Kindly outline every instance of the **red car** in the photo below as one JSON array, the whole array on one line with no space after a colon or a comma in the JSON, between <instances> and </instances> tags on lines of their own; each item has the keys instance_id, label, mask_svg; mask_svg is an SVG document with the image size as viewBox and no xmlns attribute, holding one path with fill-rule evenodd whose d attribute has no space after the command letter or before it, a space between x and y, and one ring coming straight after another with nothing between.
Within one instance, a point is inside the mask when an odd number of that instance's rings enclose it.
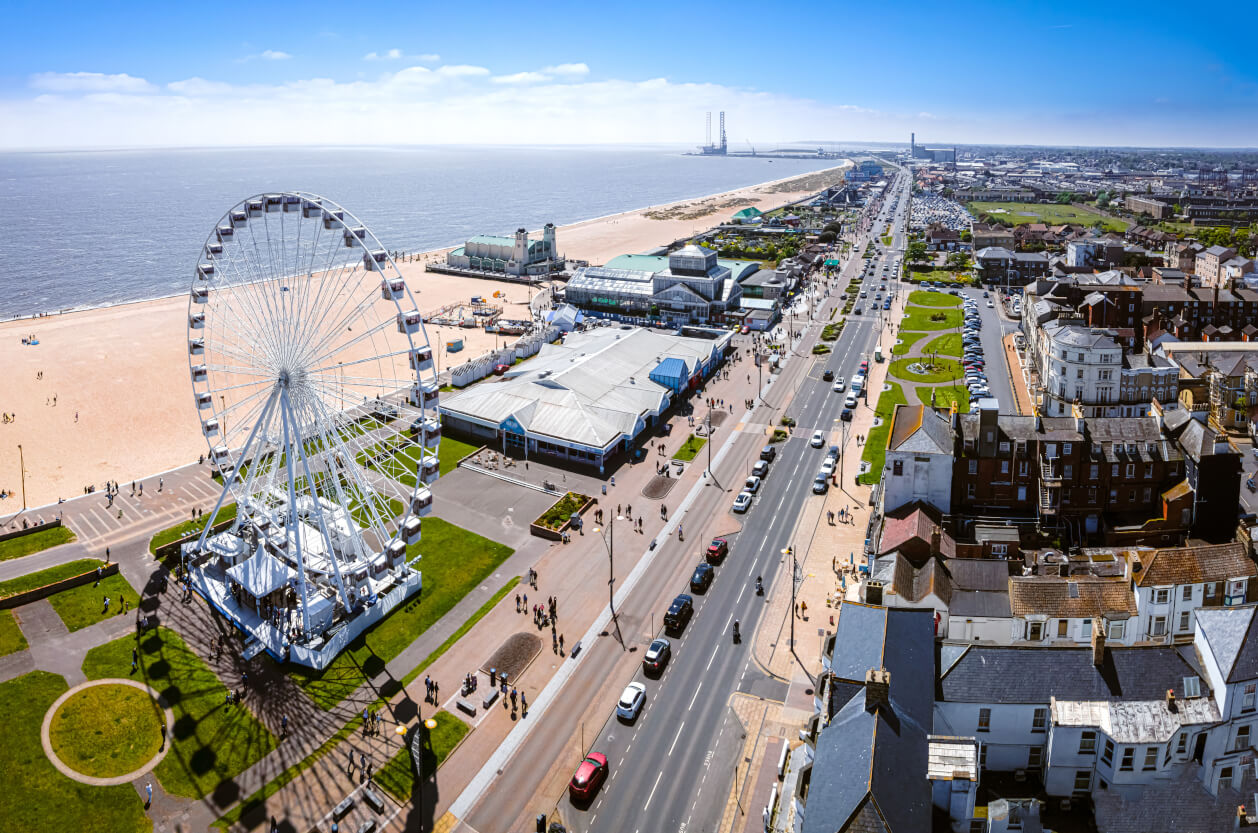
<instances>
[{"instance_id":1,"label":"red car","mask_svg":"<svg viewBox=\"0 0 1258 833\"><path fill-rule=\"evenodd\" d=\"M714 538L707 549L706 556L708 562L717 563L723 560L728 553L729 546L727 540L723 538Z\"/></svg>"},{"instance_id":2,"label":"red car","mask_svg":"<svg viewBox=\"0 0 1258 833\"><path fill-rule=\"evenodd\" d=\"M579 765L570 782L569 787L570 796L573 800L585 801L590 799L607 776L608 772L608 763L606 758L602 753L591 752Z\"/></svg>"},{"instance_id":3,"label":"red car","mask_svg":"<svg viewBox=\"0 0 1258 833\"><path fill-rule=\"evenodd\" d=\"M869 366L868 360L863 360L860 366L860 370L862 375L867 375Z\"/></svg>"},{"instance_id":4,"label":"red car","mask_svg":"<svg viewBox=\"0 0 1258 833\"><path fill-rule=\"evenodd\" d=\"M505 374L510 368L510 366L505 364L499 364L494 367L493 372L495 376L501 376Z\"/></svg>"}]
</instances>

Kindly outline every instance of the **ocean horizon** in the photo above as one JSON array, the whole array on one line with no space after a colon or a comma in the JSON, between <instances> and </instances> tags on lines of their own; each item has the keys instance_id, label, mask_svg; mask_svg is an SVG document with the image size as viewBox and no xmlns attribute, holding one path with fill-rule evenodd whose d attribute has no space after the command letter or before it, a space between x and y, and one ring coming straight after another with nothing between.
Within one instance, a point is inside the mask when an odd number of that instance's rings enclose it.
<instances>
[{"instance_id":1,"label":"ocean horizon","mask_svg":"<svg viewBox=\"0 0 1258 833\"><path fill-rule=\"evenodd\" d=\"M551 221L558 226L640 208L694 198L835 166L839 160L686 156L683 148L573 147L572 148L418 147L89 150L0 154L0 205L23 221L0 239L0 319L112 305L178 294L189 289L202 244L222 216L240 200L264 192L299 190L324 195L358 217L390 251L416 252L457 245L475 234L507 234L520 227L535 229Z\"/></svg>"}]
</instances>

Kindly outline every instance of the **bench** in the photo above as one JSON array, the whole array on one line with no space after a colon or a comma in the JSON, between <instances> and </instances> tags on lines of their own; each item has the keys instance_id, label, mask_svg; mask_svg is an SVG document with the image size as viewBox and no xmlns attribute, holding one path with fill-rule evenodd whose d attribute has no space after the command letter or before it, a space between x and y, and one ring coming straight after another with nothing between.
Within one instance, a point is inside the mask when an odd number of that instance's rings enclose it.
<instances>
[{"instance_id":1,"label":"bench","mask_svg":"<svg viewBox=\"0 0 1258 833\"><path fill-rule=\"evenodd\" d=\"M474 718L477 712L476 708L473 704L462 698L458 698L455 703L457 709Z\"/></svg>"},{"instance_id":2,"label":"bench","mask_svg":"<svg viewBox=\"0 0 1258 833\"><path fill-rule=\"evenodd\" d=\"M362 793L362 799L368 806L378 814L383 814L386 805L380 795L369 788L365 788Z\"/></svg>"},{"instance_id":3,"label":"bench","mask_svg":"<svg viewBox=\"0 0 1258 833\"><path fill-rule=\"evenodd\" d=\"M580 652L582 648L581 641L579 640L573 644L570 650L569 655L570 658L575 659Z\"/></svg>"},{"instance_id":4,"label":"bench","mask_svg":"<svg viewBox=\"0 0 1258 833\"><path fill-rule=\"evenodd\" d=\"M500 690L496 687L491 687L482 700L482 709L487 710L494 704L500 695Z\"/></svg>"},{"instance_id":5,"label":"bench","mask_svg":"<svg viewBox=\"0 0 1258 833\"><path fill-rule=\"evenodd\" d=\"M348 797L334 807L332 814L333 818L339 821L347 815L354 806L354 798Z\"/></svg>"},{"instance_id":6,"label":"bench","mask_svg":"<svg viewBox=\"0 0 1258 833\"><path fill-rule=\"evenodd\" d=\"M376 829L377 825L375 820L367 820L360 825L357 829L357 833L373 833Z\"/></svg>"}]
</instances>

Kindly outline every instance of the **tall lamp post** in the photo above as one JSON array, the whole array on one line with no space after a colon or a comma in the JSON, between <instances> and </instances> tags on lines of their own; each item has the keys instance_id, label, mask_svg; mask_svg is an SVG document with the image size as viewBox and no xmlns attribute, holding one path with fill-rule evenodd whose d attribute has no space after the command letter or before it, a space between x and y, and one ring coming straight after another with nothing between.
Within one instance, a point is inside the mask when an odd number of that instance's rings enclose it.
<instances>
[{"instance_id":1,"label":"tall lamp post","mask_svg":"<svg viewBox=\"0 0 1258 833\"><path fill-rule=\"evenodd\" d=\"M792 607L790 617L790 647L791 653L795 658L810 681L815 686L815 681L805 665L796 652L795 639L795 628L794 623L796 615L796 601L798 588L802 583L803 577L793 551L793 546L789 546L781 551L783 555L790 558L791 574L791 597Z\"/></svg>"},{"instance_id":2,"label":"tall lamp post","mask_svg":"<svg viewBox=\"0 0 1258 833\"><path fill-rule=\"evenodd\" d=\"M609 578L608 582L609 594L609 606L611 613L611 618L614 625L617 639L624 651L625 646L619 625L618 618L614 605L614 524L615 516L613 515L607 526L607 536L602 535L603 531L600 527L594 527L593 531L603 542L609 558Z\"/></svg>"},{"instance_id":3,"label":"tall lamp post","mask_svg":"<svg viewBox=\"0 0 1258 833\"><path fill-rule=\"evenodd\" d=\"M20 474L22 497L22 509L25 510L27 508L24 477L25 477L24 460L24 455L22 445L18 443L17 447L19 451L20 463Z\"/></svg>"}]
</instances>

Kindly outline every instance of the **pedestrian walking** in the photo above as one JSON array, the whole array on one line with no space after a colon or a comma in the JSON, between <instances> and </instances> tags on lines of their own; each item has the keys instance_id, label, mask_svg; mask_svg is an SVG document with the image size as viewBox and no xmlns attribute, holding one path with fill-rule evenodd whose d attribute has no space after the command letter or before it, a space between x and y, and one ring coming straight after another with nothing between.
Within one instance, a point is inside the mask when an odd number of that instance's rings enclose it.
<instances>
[{"instance_id":1,"label":"pedestrian walking","mask_svg":"<svg viewBox=\"0 0 1258 833\"><path fill-rule=\"evenodd\" d=\"M515 605L518 614L521 610L521 599L518 593L515 596Z\"/></svg>"},{"instance_id":2,"label":"pedestrian walking","mask_svg":"<svg viewBox=\"0 0 1258 833\"><path fill-rule=\"evenodd\" d=\"M281 736L285 738L287 734L288 720L287 715L283 715L281 718Z\"/></svg>"},{"instance_id":3,"label":"pedestrian walking","mask_svg":"<svg viewBox=\"0 0 1258 833\"><path fill-rule=\"evenodd\" d=\"M434 704L439 703L439 684L436 680L433 683L433 688Z\"/></svg>"},{"instance_id":4,"label":"pedestrian walking","mask_svg":"<svg viewBox=\"0 0 1258 833\"><path fill-rule=\"evenodd\" d=\"M97 577L94 586L98 586L102 578L102 567L98 566L96 573L97 573Z\"/></svg>"},{"instance_id":5,"label":"pedestrian walking","mask_svg":"<svg viewBox=\"0 0 1258 833\"><path fill-rule=\"evenodd\" d=\"M563 651L564 641L564 637L561 632L558 636L558 642L561 655Z\"/></svg>"},{"instance_id":6,"label":"pedestrian walking","mask_svg":"<svg viewBox=\"0 0 1258 833\"><path fill-rule=\"evenodd\" d=\"M150 806L152 802L153 787L151 782L147 782L145 786L146 796L146 800L145 804L146 808Z\"/></svg>"},{"instance_id":7,"label":"pedestrian walking","mask_svg":"<svg viewBox=\"0 0 1258 833\"><path fill-rule=\"evenodd\" d=\"M104 603L103 608L106 613L109 609L110 601L110 597L106 596L104 598Z\"/></svg>"}]
</instances>

